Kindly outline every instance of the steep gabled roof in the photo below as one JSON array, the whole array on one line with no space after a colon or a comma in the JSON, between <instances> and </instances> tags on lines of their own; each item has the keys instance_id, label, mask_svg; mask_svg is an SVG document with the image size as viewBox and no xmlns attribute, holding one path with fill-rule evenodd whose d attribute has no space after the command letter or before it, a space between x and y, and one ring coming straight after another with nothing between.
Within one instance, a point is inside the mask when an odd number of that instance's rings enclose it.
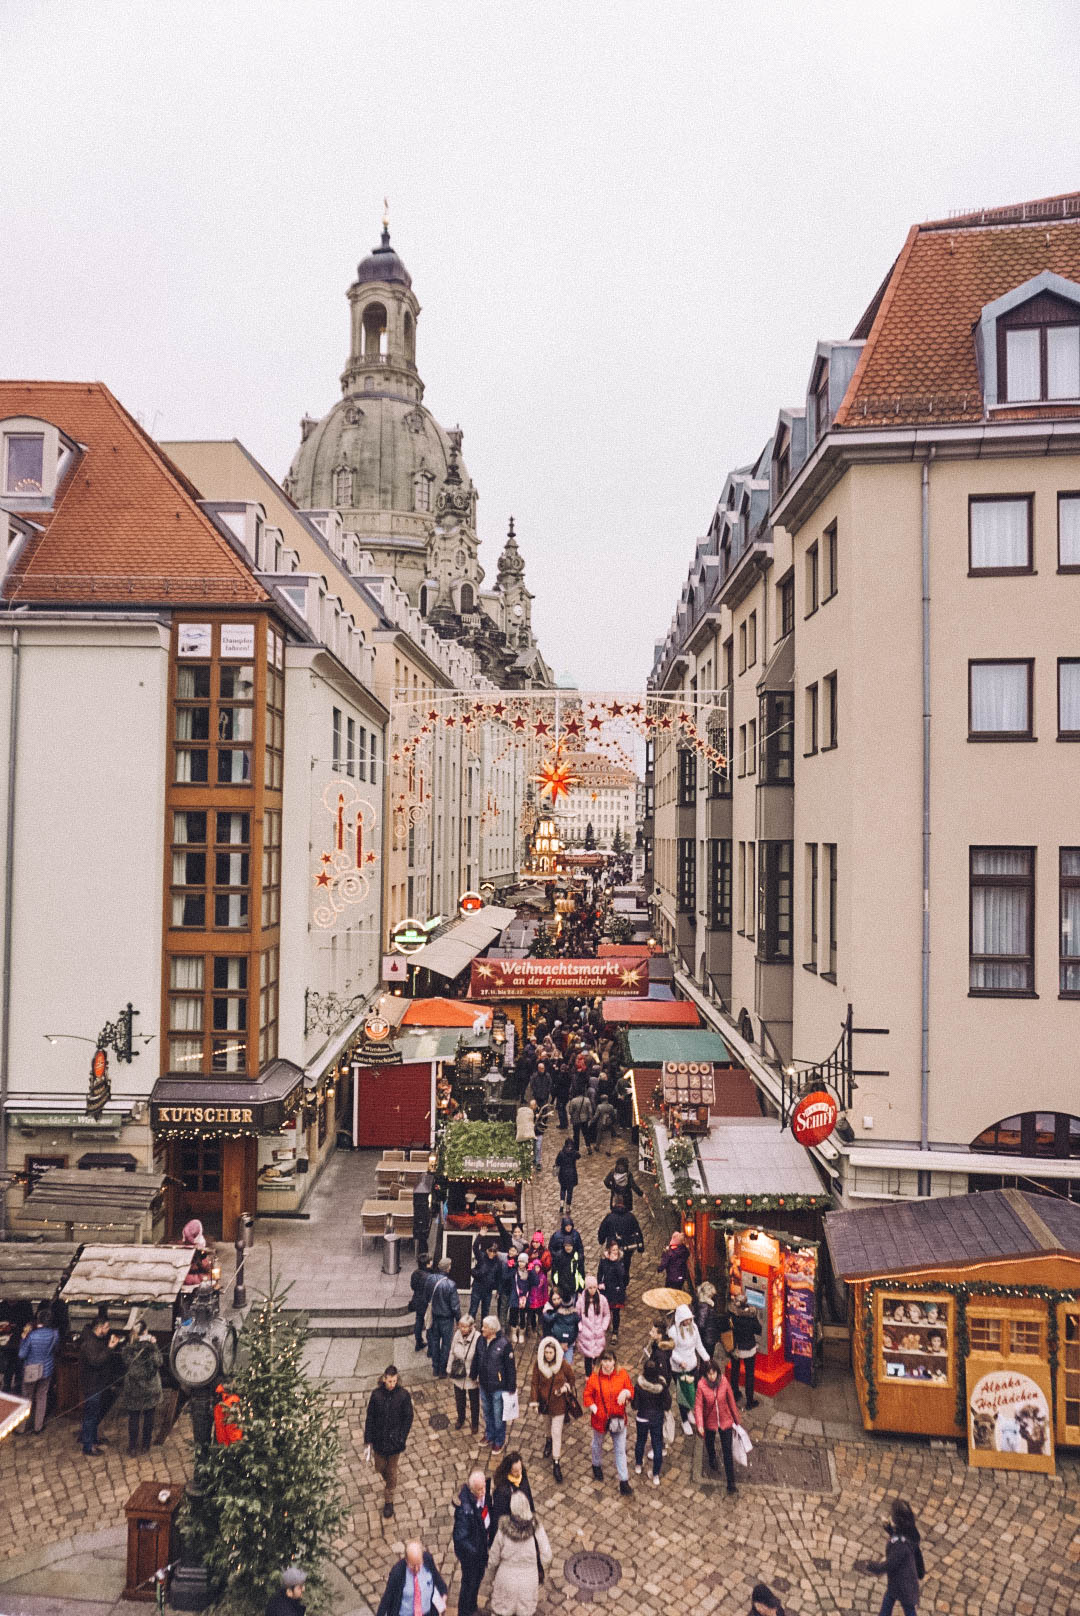
<instances>
[{"instance_id":1,"label":"steep gabled roof","mask_svg":"<svg viewBox=\"0 0 1080 1616\"><path fill-rule=\"evenodd\" d=\"M983 307L1046 269L1080 282L1080 192L913 226L889 276L855 331L867 341L834 422L838 429L981 419L984 411L973 332ZM1025 405L1023 415L1076 415L1075 406Z\"/></svg>"},{"instance_id":2,"label":"steep gabled roof","mask_svg":"<svg viewBox=\"0 0 1080 1616\"><path fill-rule=\"evenodd\" d=\"M83 447L54 496L53 512L31 515L45 530L25 542L2 586L6 602L60 603L248 606L270 600L242 556L199 506L199 493L101 383L0 381L0 417L28 416L47 420Z\"/></svg>"}]
</instances>

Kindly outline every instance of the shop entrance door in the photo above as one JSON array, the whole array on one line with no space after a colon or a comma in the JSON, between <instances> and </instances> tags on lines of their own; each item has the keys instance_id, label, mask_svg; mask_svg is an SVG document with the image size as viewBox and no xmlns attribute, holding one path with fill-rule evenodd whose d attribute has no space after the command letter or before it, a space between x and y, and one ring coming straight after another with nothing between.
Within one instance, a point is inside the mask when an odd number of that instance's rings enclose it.
<instances>
[{"instance_id":1,"label":"shop entrance door","mask_svg":"<svg viewBox=\"0 0 1080 1616\"><path fill-rule=\"evenodd\" d=\"M192 1218L201 1220L207 1240L220 1240L222 1231L222 1175L223 1143L221 1138L209 1137L181 1140L172 1145L173 1158L170 1169L181 1182L178 1198L178 1227L175 1234Z\"/></svg>"}]
</instances>

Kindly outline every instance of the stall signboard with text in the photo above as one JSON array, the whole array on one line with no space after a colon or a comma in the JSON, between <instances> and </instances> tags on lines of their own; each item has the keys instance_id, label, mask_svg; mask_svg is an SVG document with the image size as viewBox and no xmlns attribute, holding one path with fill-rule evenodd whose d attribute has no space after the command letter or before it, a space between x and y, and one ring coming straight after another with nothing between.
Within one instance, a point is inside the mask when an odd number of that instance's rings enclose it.
<instances>
[{"instance_id":1,"label":"stall signboard with text","mask_svg":"<svg viewBox=\"0 0 1080 1616\"><path fill-rule=\"evenodd\" d=\"M785 1248L783 1256L785 1287L785 1330L787 1355L792 1363L796 1380L808 1385L813 1383L817 1268L817 1255L814 1247Z\"/></svg>"},{"instance_id":2,"label":"stall signboard with text","mask_svg":"<svg viewBox=\"0 0 1080 1616\"><path fill-rule=\"evenodd\" d=\"M486 958L473 961L471 969L470 997L482 1000L508 999L528 1000L583 996L617 995L621 997L647 997L649 989L648 961L619 957L570 959L565 958L523 959Z\"/></svg>"},{"instance_id":3,"label":"stall signboard with text","mask_svg":"<svg viewBox=\"0 0 1080 1616\"><path fill-rule=\"evenodd\" d=\"M1049 1365L1025 1358L1022 1369L1013 1366L1012 1361L999 1356L978 1357L972 1353L967 1362L968 1410L968 1455L971 1466L1054 1473L1055 1465Z\"/></svg>"}]
</instances>

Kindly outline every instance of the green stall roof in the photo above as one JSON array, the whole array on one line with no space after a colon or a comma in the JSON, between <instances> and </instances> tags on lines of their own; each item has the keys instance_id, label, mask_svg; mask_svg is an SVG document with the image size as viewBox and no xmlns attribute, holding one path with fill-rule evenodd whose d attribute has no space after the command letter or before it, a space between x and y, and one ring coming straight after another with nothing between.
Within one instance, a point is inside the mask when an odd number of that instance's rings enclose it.
<instances>
[{"instance_id":1,"label":"green stall roof","mask_svg":"<svg viewBox=\"0 0 1080 1616\"><path fill-rule=\"evenodd\" d=\"M668 1061L683 1062L710 1062L720 1065L732 1065L732 1058L726 1045L720 1036L706 1029L631 1028L626 1034L631 1065L658 1065Z\"/></svg>"}]
</instances>

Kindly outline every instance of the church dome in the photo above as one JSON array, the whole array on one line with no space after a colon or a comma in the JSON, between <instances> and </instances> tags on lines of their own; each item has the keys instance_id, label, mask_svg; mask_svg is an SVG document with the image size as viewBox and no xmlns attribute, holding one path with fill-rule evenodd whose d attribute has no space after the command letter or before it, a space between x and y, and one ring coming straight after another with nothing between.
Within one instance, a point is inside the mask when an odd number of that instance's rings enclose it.
<instances>
[{"instance_id":1,"label":"church dome","mask_svg":"<svg viewBox=\"0 0 1080 1616\"><path fill-rule=\"evenodd\" d=\"M371 391L349 394L309 430L295 456L288 476L291 495L301 508L339 508L343 513L388 511L413 514L427 521L435 518L439 493L444 487L452 455L450 436L423 405L396 394ZM458 458L457 465L465 490L471 486L468 474Z\"/></svg>"},{"instance_id":2,"label":"church dome","mask_svg":"<svg viewBox=\"0 0 1080 1616\"><path fill-rule=\"evenodd\" d=\"M407 289L412 287L411 277L400 258L390 244L389 230L384 226L381 236L381 244L360 262L357 271L356 284L379 282L404 285Z\"/></svg>"}]
</instances>

